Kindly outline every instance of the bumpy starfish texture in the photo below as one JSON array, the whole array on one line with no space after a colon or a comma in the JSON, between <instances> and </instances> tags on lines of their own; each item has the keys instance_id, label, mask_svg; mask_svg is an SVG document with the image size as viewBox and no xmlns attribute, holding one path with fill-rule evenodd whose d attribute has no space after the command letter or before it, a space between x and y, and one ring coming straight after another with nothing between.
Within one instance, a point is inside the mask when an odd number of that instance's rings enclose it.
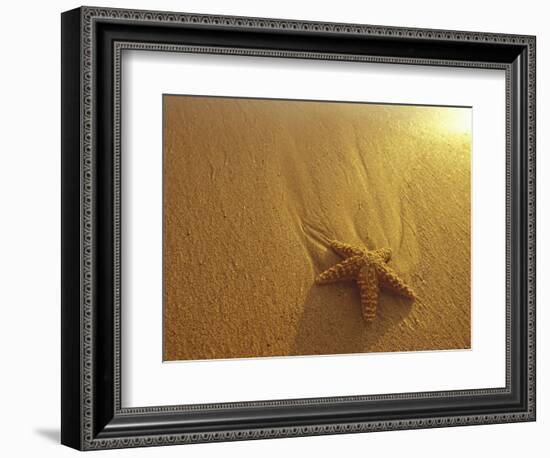
<instances>
[{"instance_id":1,"label":"bumpy starfish texture","mask_svg":"<svg viewBox=\"0 0 550 458\"><path fill-rule=\"evenodd\" d=\"M342 281L355 281L360 289L361 300L363 316L366 322L371 322L375 319L380 287L410 299L415 299L415 293L397 274L387 263L391 257L391 249L385 248L370 251L334 240L330 242L330 246L334 251L345 259L340 263L321 273L316 280L316 284L324 284Z\"/></svg>"}]
</instances>

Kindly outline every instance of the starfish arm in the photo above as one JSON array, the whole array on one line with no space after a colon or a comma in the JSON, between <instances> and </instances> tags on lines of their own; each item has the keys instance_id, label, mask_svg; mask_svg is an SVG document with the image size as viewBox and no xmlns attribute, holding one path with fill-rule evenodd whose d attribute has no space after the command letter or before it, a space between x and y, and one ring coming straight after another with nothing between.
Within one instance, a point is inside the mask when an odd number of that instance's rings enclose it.
<instances>
[{"instance_id":1,"label":"starfish arm","mask_svg":"<svg viewBox=\"0 0 550 458\"><path fill-rule=\"evenodd\" d=\"M378 301L379 291L378 279L376 270L373 266L367 265L361 269L357 277L357 283L360 289L361 301L363 317L366 322L372 322L376 317L376 313Z\"/></svg>"},{"instance_id":2,"label":"starfish arm","mask_svg":"<svg viewBox=\"0 0 550 458\"><path fill-rule=\"evenodd\" d=\"M351 280L355 279L361 267L360 258L359 256L354 256L347 259L323 272L317 277L316 282L318 284L323 284L347 280Z\"/></svg>"},{"instance_id":3,"label":"starfish arm","mask_svg":"<svg viewBox=\"0 0 550 458\"><path fill-rule=\"evenodd\" d=\"M330 247L338 254L343 257L359 256L363 254L363 250L359 248L354 247L348 244L334 240L330 241Z\"/></svg>"},{"instance_id":4,"label":"starfish arm","mask_svg":"<svg viewBox=\"0 0 550 458\"><path fill-rule=\"evenodd\" d=\"M388 266L384 264L378 264L376 267L378 278L380 285L389 290L395 293L408 298L414 299L416 296L413 290L399 277L395 271Z\"/></svg>"},{"instance_id":5,"label":"starfish arm","mask_svg":"<svg viewBox=\"0 0 550 458\"><path fill-rule=\"evenodd\" d=\"M384 260L384 262L388 262L391 258L392 254L392 250L389 248L382 248L374 251L375 254L383 258Z\"/></svg>"}]
</instances>

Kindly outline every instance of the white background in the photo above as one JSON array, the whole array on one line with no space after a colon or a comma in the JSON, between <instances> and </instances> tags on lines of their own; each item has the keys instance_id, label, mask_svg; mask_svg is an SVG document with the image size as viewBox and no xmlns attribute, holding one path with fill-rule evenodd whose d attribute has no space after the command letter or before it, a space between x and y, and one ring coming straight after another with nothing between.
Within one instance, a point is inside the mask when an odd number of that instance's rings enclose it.
<instances>
[{"instance_id":1,"label":"white background","mask_svg":"<svg viewBox=\"0 0 550 458\"><path fill-rule=\"evenodd\" d=\"M345 62L305 61L243 57L133 51L125 51L122 60L122 199L122 405L126 407L335 396L504 387L505 381L505 71ZM245 359L236 360L162 363L162 93L318 99L460 106L473 106L472 205L472 350L427 352L377 353L354 355Z\"/></svg>"},{"instance_id":2,"label":"white background","mask_svg":"<svg viewBox=\"0 0 550 458\"><path fill-rule=\"evenodd\" d=\"M0 304L3 308L0 323L0 350L3 362L0 383L0 426L2 433L0 452L6 456L69 456L77 453L57 444L59 438L60 230L60 129L60 12L80 5L73 1L43 2L29 1L19 5L14 2L3 5L1 34L2 58L0 111L2 123L0 138ZM545 306L550 300L544 281L550 274L549 249L550 218L543 211L548 205L550 162L546 152L550 148L549 135L542 127L548 123L550 98L544 81L550 79L548 56L550 33L546 27L544 3L537 1L465 1L450 3L431 1L366 3L342 0L338 2L277 0L270 2L206 0L186 1L119 0L115 2L98 1L97 5L181 11L410 26L533 34L538 35L538 177L538 272L540 287L538 297L538 419L536 423L468 427L459 428L274 440L103 452L110 456L174 456L184 454L193 457L234 456L275 456L304 453L326 456L349 454L468 457L489 454L501 457L544 456L550 424L550 397L544 387L549 385L548 359L550 340L545 330L550 324L550 314Z\"/></svg>"}]
</instances>

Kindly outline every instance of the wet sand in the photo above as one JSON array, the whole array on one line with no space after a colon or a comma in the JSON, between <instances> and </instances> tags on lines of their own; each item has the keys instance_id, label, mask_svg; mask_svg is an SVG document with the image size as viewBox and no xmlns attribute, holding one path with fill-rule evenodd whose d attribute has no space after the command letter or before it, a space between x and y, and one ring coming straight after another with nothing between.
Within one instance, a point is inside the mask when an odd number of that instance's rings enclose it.
<instances>
[{"instance_id":1,"label":"wet sand","mask_svg":"<svg viewBox=\"0 0 550 458\"><path fill-rule=\"evenodd\" d=\"M470 109L179 96L164 96L164 329L163 360L177 360L456 349L470 348L470 169L471 135L468 123ZM389 264L420 296L416 302L382 291L374 323L363 321L358 287L352 282L320 286L313 283L317 275L342 259L327 246L330 238L371 249L390 247L394 254Z\"/></svg>"}]
</instances>

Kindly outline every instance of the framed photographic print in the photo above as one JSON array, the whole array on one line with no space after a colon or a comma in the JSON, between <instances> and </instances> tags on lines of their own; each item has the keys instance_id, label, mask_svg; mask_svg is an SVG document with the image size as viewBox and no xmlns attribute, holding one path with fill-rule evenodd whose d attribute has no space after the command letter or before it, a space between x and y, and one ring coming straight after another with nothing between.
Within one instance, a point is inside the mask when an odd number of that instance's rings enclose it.
<instances>
[{"instance_id":1,"label":"framed photographic print","mask_svg":"<svg viewBox=\"0 0 550 458\"><path fill-rule=\"evenodd\" d=\"M535 37L529 36L82 7L62 14L62 444L83 450L528 421L535 420Z\"/></svg>"}]
</instances>

